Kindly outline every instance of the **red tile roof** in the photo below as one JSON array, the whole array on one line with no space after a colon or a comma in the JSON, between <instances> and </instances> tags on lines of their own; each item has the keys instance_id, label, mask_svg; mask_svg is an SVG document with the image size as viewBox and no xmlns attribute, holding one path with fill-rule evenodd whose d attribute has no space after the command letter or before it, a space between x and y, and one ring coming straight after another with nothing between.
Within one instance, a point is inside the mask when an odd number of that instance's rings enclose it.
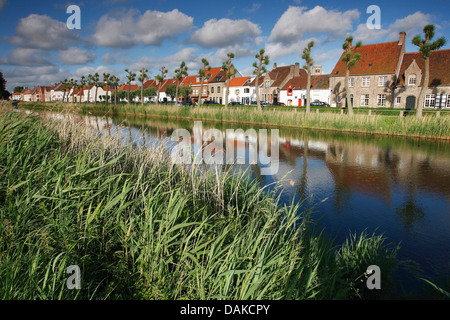
<instances>
[{"instance_id":1,"label":"red tile roof","mask_svg":"<svg viewBox=\"0 0 450 320\"><path fill-rule=\"evenodd\" d=\"M394 74L399 60L402 49L402 45L399 45L399 41L391 42L364 45L354 50L354 53L361 53L361 58L354 67L350 68L350 75L382 74ZM344 56L344 52L332 71L331 76L345 76L346 70L346 63L340 60Z\"/></svg>"},{"instance_id":2,"label":"red tile roof","mask_svg":"<svg viewBox=\"0 0 450 320\"><path fill-rule=\"evenodd\" d=\"M450 85L450 49L445 49L443 50L439 50L433 51L430 57L430 71L429 86L444 85ZM424 72L424 61L420 52L414 52L412 53L405 53L403 59L399 74L398 85L403 86L405 82L405 71L411 64L415 60L420 69ZM423 83L423 77L422 75L421 84Z\"/></svg>"},{"instance_id":3,"label":"red tile roof","mask_svg":"<svg viewBox=\"0 0 450 320\"><path fill-rule=\"evenodd\" d=\"M125 84L121 85L118 89L119 91L123 90L128 91L128 87L130 87L130 91L133 91L138 89L140 87L137 85L131 85L129 86L128 84Z\"/></svg>"},{"instance_id":4,"label":"red tile roof","mask_svg":"<svg viewBox=\"0 0 450 320\"><path fill-rule=\"evenodd\" d=\"M311 78L311 89L315 90L320 89L329 89L329 81L330 75L312 75ZM287 81L287 83L280 89L283 90L287 90L288 85L292 85L294 90L306 90L307 84L307 75L303 75L299 77L294 77Z\"/></svg>"},{"instance_id":5,"label":"red tile roof","mask_svg":"<svg viewBox=\"0 0 450 320\"><path fill-rule=\"evenodd\" d=\"M230 80L229 86L232 87L239 87L244 85L250 78L251 77L237 77L239 78L234 78Z\"/></svg>"}]
</instances>

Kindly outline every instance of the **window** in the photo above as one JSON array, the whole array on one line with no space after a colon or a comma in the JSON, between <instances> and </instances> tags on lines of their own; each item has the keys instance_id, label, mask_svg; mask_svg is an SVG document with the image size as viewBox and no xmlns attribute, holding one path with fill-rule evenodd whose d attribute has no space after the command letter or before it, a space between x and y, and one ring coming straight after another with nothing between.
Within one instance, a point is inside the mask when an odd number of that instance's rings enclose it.
<instances>
[{"instance_id":1,"label":"window","mask_svg":"<svg viewBox=\"0 0 450 320\"><path fill-rule=\"evenodd\" d=\"M387 86L387 76L380 76L378 80L378 86Z\"/></svg>"},{"instance_id":2,"label":"window","mask_svg":"<svg viewBox=\"0 0 450 320\"><path fill-rule=\"evenodd\" d=\"M214 87L211 87L211 92L213 95L214 91Z\"/></svg>"},{"instance_id":3,"label":"window","mask_svg":"<svg viewBox=\"0 0 450 320\"><path fill-rule=\"evenodd\" d=\"M369 104L369 94L365 94L361 95L360 107L361 106L368 106Z\"/></svg>"},{"instance_id":4,"label":"window","mask_svg":"<svg viewBox=\"0 0 450 320\"><path fill-rule=\"evenodd\" d=\"M348 86L350 87L354 87L354 78L349 78L348 81Z\"/></svg>"},{"instance_id":5,"label":"window","mask_svg":"<svg viewBox=\"0 0 450 320\"><path fill-rule=\"evenodd\" d=\"M270 88L270 83L271 82L267 81L265 83L265 88L268 89Z\"/></svg>"},{"instance_id":6,"label":"window","mask_svg":"<svg viewBox=\"0 0 450 320\"><path fill-rule=\"evenodd\" d=\"M235 92L236 95L239 95L240 94L240 90L238 89L236 89Z\"/></svg>"},{"instance_id":7,"label":"window","mask_svg":"<svg viewBox=\"0 0 450 320\"><path fill-rule=\"evenodd\" d=\"M435 107L435 101L436 103L435 95L433 94L427 94L429 95L425 95L425 99L424 104L425 107L431 107L429 108Z\"/></svg>"},{"instance_id":8,"label":"window","mask_svg":"<svg viewBox=\"0 0 450 320\"><path fill-rule=\"evenodd\" d=\"M446 108L450 108L450 93L448 96L447 94Z\"/></svg>"},{"instance_id":9,"label":"window","mask_svg":"<svg viewBox=\"0 0 450 320\"><path fill-rule=\"evenodd\" d=\"M416 83L416 75L414 74L412 75L410 75L408 79L408 85L415 85Z\"/></svg>"},{"instance_id":10,"label":"window","mask_svg":"<svg viewBox=\"0 0 450 320\"><path fill-rule=\"evenodd\" d=\"M341 96L337 96L336 100L339 105L341 102Z\"/></svg>"},{"instance_id":11,"label":"window","mask_svg":"<svg viewBox=\"0 0 450 320\"><path fill-rule=\"evenodd\" d=\"M218 86L217 89L217 93L220 93L220 86Z\"/></svg>"},{"instance_id":12,"label":"window","mask_svg":"<svg viewBox=\"0 0 450 320\"><path fill-rule=\"evenodd\" d=\"M401 97L396 97L396 104L400 104L401 102Z\"/></svg>"},{"instance_id":13,"label":"window","mask_svg":"<svg viewBox=\"0 0 450 320\"><path fill-rule=\"evenodd\" d=\"M250 93L250 89L248 88L244 88L244 93Z\"/></svg>"},{"instance_id":14,"label":"window","mask_svg":"<svg viewBox=\"0 0 450 320\"><path fill-rule=\"evenodd\" d=\"M370 87L370 78L368 77L363 77L362 80L362 87Z\"/></svg>"},{"instance_id":15,"label":"window","mask_svg":"<svg viewBox=\"0 0 450 320\"><path fill-rule=\"evenodd\" d=\"M287 94L288 96L292 96L293 94L293 88L292 84L289 84L287 88Z\"/></svg>"},{"instance_id":16,"label":"window","mask_svg":"<svg viewBox=\"0 0 450 320\"><path fill-rule=\"evenodd\" d=\"M382 106L382 107L386 106L386 95L384 94L378 94L377 102L377 106Z\"/></svg>"}]
</instances>

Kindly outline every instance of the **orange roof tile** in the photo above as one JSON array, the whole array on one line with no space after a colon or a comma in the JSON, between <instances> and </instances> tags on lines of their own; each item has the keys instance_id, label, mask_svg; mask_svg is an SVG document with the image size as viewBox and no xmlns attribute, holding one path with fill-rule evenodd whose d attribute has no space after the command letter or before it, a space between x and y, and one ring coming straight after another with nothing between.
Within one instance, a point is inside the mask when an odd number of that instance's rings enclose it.
<instances>
[{"instance_id":1,"label":"orange roof tile","mask_svg":"<svg viewBox=\"0 0 450 320\"><path fill-rule=\"evenodd\" d=\"M354 53L361 53L361 59L354 67L350 68L350 75L382 74L394 74L399 60L402 49L402 45L399 45L399 41L391 42L364 45L354 50ZM346 63L340 60L344 54L343 52L332 72L330 76L345 76L346 70Z\"/></svg>"},{"instance_id":2,"label":"orange roof tile","mask_svg":"<svg viewBox=\"0 0 450 320\"><path fill-rule=\"evenodd\" d=\"M239 87L244 85L250 78L251 77L237 77L239 78L234 78L230 80L229 86L232 87Z\"/></svg>"},{"instance_id":3,"label":"orange roof tile","mask_svg":"<svg viewBox=\"0 0 450 320\"><path fill-rule=\"evenodd\" d=\"M433 51L430 57L430 71L429 86L446 85L450 85L450 49L445 49L443 50L439 50ZM403 59L399 74L398 85L403 86L405 82L405 71L411 64L415 60L417 64L423 73L424 67L424 61L420 52L414 52L412 53L404 53ZM423 76L420 83L423 84Z\"/></svg>"}]
</instances>

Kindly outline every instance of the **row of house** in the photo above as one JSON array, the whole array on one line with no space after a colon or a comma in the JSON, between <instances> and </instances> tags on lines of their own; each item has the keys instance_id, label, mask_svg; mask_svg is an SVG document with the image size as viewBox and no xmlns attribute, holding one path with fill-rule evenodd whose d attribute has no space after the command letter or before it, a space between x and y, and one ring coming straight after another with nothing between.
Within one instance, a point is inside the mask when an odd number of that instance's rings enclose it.
<instances>
[{"instance_id":1,"label":"row of house","mask_svg":"<svg viewBox=\"0 0 450 320\"><path fill-rule=\"evenodd\" d=\"M350 71L348 82L350 99L354 107L381 107L414 109L423 82L424 62L419 52L405 53L406 32L400 32L398 41L364 45L354 50L361 54L361 59ZM228 103L252 104L256 103L255 77L243 77L237 70L232 78L228 79L225 72L218 66L205 72L202 92L200 92L201 80L200 75L190 75L181 79L179 85L193 89L188 99L194 102L203 101L212 101L219 104L225 104L227 79L229 82ZM296 63L288 66L278 66L275 62L272 69L258 79L260 100L269 104L281 103L288 106L304 106L306 102L307 72ZM86 86L81 89L64 89L63 83L51 86L37 87L31 90L25 89L20 93L14 93L10 99L26 101L53 101L88 102L98 101L105 95L114 96L114 88L106 86ZM311 101L322 101L334 107L344 107L346 99L345 82L346 66L341 56L330 74L323 74L321 66L313 66L310 91ZM425 96L424 107L435 108L450 108L450 49L434 51L430 58L430 81ZM160 102L168 102L173 100L166 93L166 87L177 84L177 79L166 79L160 84L156 78L147 80L143 85L144 89L155 87L159 92ZM122 84L116 91L133 91L141 88L137 85ZM155 102L156 97L145 97L144 102ZM183 101L184 97L179 97L179 102ZM139 102L140 96L133 99Z\"/></svg>"}]
</instances>

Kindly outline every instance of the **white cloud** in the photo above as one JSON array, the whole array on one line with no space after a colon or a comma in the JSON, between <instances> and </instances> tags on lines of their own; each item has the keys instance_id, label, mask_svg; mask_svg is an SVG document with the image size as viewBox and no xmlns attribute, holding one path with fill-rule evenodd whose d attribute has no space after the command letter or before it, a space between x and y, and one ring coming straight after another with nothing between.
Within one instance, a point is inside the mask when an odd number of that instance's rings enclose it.
<instances>
[{"instance_id":1,"label":"white cloud","mask_svg":"<svg viewBox=\"0 0 450 320\"><path fill-rule=\"evenodd\" d=\"M28 17L20 19L19 24L16 29L16 34L10 38L10 43L17 46L27 48L33 48L47 50L52 50L65 49L68 43L78 41L80 40L79 35L74 31L67 28L66 24L53 19L46 15L31 14Z\"/></svg>"},{"instance_id":2,"label":"white cloud","mask_svg":"<svg viewBox=\"0 0 450 320\"><path fill-rule=\"evenodd\" d=\"M85 64L94 60L96 56L88 51L87 50L76 47L71 47L67 49L59 51L58 56L61 62L68 65L81 65Z\"/></svg>"},{"instance_id":3,"label":"white cloud","mask_svg":"<svg viewBox=\"0 0 450 320\"><path fill-rule=\"evenodd\" d=\"M194 43L206 48L220 47L224 47L232 45L244 44L248 41L253 42L255 38L260 36L261 30L258 25L245 19L235 20L224 18L219 20L213 19L206 21L201 29L196 30L188 41L190 43Z\"/></svg>"},{"instance_id":4,"label":"white cloud","mask_svg":"<svg viewBox=\"0 0 450 320\"><path fill-rule=\"evenodd\" d=\"M408 38L411 38L422 31L423 27L431 22L432 18L431 14L425 14L419 11L418 11L413 14L409 15L404 18L396 20L386 28L377 30L376 28L372 30L368 28L365 23L359 25L354 33L354 37L356 40L360 40L364 43L374 43L385 37L389 41L393 41L398 40L399 32L406 32Z\"/></svg>"},{"instance_id":5,"label":"white cloud","mask_svg":"<svg viewBox=\"0 0 450 320\"><path fill-rule=\"evenodd\" d=\"M192 28L193 24L193 18L186 15L176 9L169 12L152 11L148 10L142 14L135 10L131 10L119 16L115 16L105 15L101 17L97 24L95 33L92 37L93 42L101 46L116 47L130 47L140 43L147 45L160 45L164 39L180 34Z\"/></svg>"},{"instance_id":6,"label":"white cloud","mask_svg":"<svg viewBox=\"0 0 450 320\"><path fill-rule=\"evenodd\" d=\"M69 72L65 71L57 66L43 66L39 67L23 67L5 70L2 72L7 80L8 88L13 88L16 86L22 86L30 88L40 85L46 86L51 85L60 81L70 76Z\"/></svg>"},{"instance_id":7,"label":"white cloud","mask_svg":"<svg viewBox=\"0 0 450 320\"><path fill-rule=\"evenodd\" d=\"M301 39L305 33L319 33L324 32L340 36L344 36L347 32L351 31L353 22L359 19L360 14L357 9L349 10L344 12L340 12L335 10L327 10L321 6L317 6L310 10L306 10L306 7L302 7L290 6L278 20L273 29L269 38L270 41L277 42L287 43Z\"/></svg>"},{"instance_id":8,"label":"white cloud","mask_svg":"<svg viewBox=\"0 0 450 320\"><path fill-rule=\"evenodd\" d=\"M4 65L25 66L37 66L52 65L52 63L47 60L48 56L47 52L38 49L20 48L9 51L6 57L0 57L0 64Z\"/></svg>"}]
</instances>

